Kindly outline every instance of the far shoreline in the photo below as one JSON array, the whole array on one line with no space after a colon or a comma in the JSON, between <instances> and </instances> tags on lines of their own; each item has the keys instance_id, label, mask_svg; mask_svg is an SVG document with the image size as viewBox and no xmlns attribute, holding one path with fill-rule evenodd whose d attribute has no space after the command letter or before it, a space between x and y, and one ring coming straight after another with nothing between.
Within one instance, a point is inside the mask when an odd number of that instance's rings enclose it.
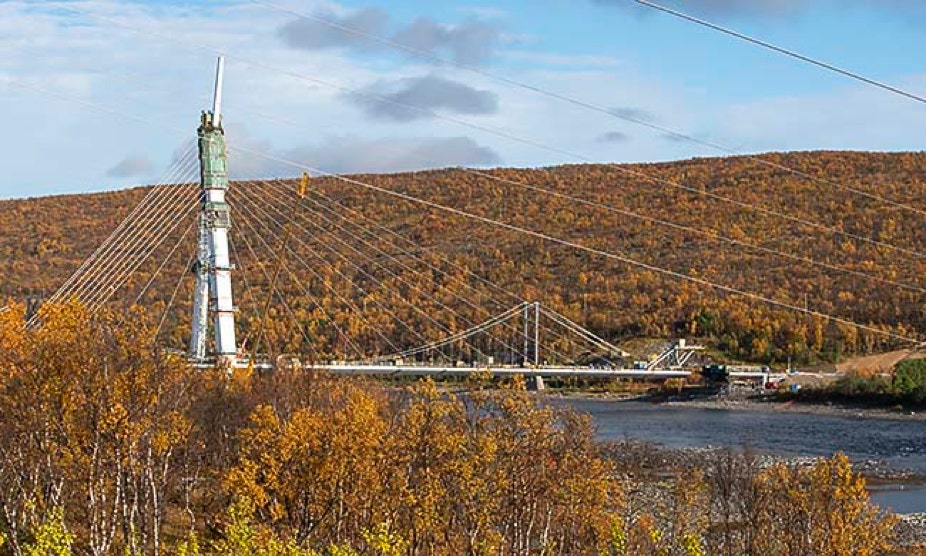
<instances>
[{"instance_id":1,"label":"far shoreline","mask_svg":"<svg viewBox=\"0 0 926 556\"><path fill-rule=\"evenodd\" d=\"M758 399L745 397L720 398L716 397L706 398L656 395L626 396L608 393L576 392L567 392L547 391L544 395L566 399L597 401L612 401L622 403L633 402L648 403L670 407L685 407L712 410L748 411L772 413L795 413L838 417L856 419L872 419L902 421L926 422L926 411L904 409L900 410L893 408L860 404L855 405L835 402L812 402L793 400Z\"/></svg>"}]
</instances>

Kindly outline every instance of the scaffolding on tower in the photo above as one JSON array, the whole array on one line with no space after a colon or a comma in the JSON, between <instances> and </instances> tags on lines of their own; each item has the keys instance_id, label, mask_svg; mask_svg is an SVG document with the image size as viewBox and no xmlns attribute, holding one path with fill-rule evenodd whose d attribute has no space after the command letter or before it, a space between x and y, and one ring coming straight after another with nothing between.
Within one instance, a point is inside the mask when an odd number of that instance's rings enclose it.
<instances>
[{"instance_id":1,"label":"scaffolding on tower","mask_svg":"<svg viewBox=\"0 0 926 556\"><path fill-rule=\"evenodd\" d=\"M222 103L224 68L224 58L219 57L217 68L213 110L202 114L198 135L201 187L200 231L197 257L193 270L196 278L189 355L195 361L204 362L207 358L208 339L210 330L210 314L212 317L213 347L217 364L232 365L236 364L235 313L233 300L228 236L232 223L226 197L228 189L227 157L224 130L222 123Z\"/></svg>"}]
</instances>

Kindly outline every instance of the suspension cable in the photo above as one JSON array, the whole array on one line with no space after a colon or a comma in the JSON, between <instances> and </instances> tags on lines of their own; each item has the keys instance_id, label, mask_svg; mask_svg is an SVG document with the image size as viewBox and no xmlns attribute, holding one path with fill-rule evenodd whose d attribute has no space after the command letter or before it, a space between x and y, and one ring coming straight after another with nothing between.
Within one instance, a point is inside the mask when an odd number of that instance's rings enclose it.
<instances>
[{"instance_id":1,"label":"suspension cable","mask_svg":"<svg viewBox=\"0 0 926 556\"><path fill-rule=\"evenodd\" d=\"M276 239L278 239L275 233L269 228L269 224L264 223L261 219L257 218L249 209L246 204L239 204L238 207L245 212L250 219L243 219L244 222L268 252L272 252L272 248L267 242L262 234L256 230L255 226L251 223L251 219L255 220L259 223L263 224L265 231ZM320 303L316 303L316 306L320 308L335 328L340 336L355 352L360 359L364 359L364 353L354 341L343 330ZM308 289L288 267L284 267L291 278L295 283L302 286L308 296L312 297L309 293ZM255 260L259 260L246 238L246 236L242 236L244 239ZM297 258L311 272L318 277L317 272L309 265L302 260ZM343 298L326 283L325 286L329 288L343 302ZM285 302L283 296L278 292L279 297ZM270 280L270 276L266 276L268 284ZM360 318L367 322L361 313ZM288 252L293 253L291 247Z\"/></svg>"},{"instance_id":2,"label":"suspension cable","mask_svg":"<svg viewBox=\"0 0 926 556\"><path fill-rule=\"evenodd\" d=\"M295 168L331 177L344 182L410 202L460 216L498 228L504 229L558 244L678 279L782 308L809 315L902 341L918 343L918 339L862 324L840 317L801 307L789 302L780 301L756 293L671 270L652 264L642 262L621 254L614 253L581 244L538 231L467 212L466 211L375 185L356 179L338 175L280 157L241 147L231 147L235 150L291 166Z\"/></svg>"},{"instance_id":3,"label":"suspension cable","mask_svg":"<svg viewBox=\"0 0 926 556\"><path fill-rule=\"evenodd\" d=\"M315 302L315 306L322 311L327 321L331 322L338 334L356 354L359 358L363 358L362 350L345 334L341 328L324 307L314 296L312 296L309 290L303 286L304 292L307 297ZM245 246L254 261L261 261L248 238L246 234L241 234L241 237L245 244ZM269 245L264 241L263 237L247 219L243 218L237 220L243 221L253 234L259 240L264 244L265 248L269 250ZM277 295L281 302L294 320L298 320L297 316L284 296L278 290ZM289 268L287 268L287 273L294 283L301 286L302 284ZM268 284L270 282L270 278L263 266L258 264Z\"/></svg>"},{"instance_id":4,"label":"suspension cable","mask_svg":"<svg viewBox=\"0 0 926 556\"><path fill-rule=\"evenodd\" d=\"M449 312L470 325L475 324L472 320L438 300L434 295L428 293L422 288L410 282L397 273L363 253L335 235L334 239L364 259L384 270L396 279L419 292L423 297L439 306L443 310ZM382 255L392 261L397 263L410 272L415 272L412 268L398 260L393 256L372 245L349 230L321 214L307 208L305 209L349 236L374 249ZM469 305L477 309L481 308L458 294L451 292L456 298L462 300ZM510 344L497 338L493 338L509 349L514 349ZM427 318L439 326L443 327L426 312L421 311ZM361 273L365 272L348 258L344 258L349 264L353 264ZM300 229L316 238L311 232L300 225ZM306 220L321 230L323 229L310 219ZM278 188L273 188L278 192L286 190ZM273 182L265 182L267 186ZM481 353L479 349L472 346Z\"/></svg>"}]
</instances>

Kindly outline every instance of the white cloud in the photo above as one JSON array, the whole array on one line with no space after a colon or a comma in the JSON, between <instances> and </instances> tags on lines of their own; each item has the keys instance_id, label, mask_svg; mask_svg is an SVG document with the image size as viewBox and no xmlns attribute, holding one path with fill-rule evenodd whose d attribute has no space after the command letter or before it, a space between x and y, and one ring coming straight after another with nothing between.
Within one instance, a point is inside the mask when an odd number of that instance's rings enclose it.
<instances>
[{"instance_id":1,"label":"white cloud","mask_svg":"<svg viewBox=\"0 0 926 556\"><path fill-rule=\"evenodd\" d=\"M144 176L150 174L153 169L153 164L146 154L140 154L127 157L123 159L107 171L106 175L110 177L119 178L123 178Z\"/></svg>"},{"instance_id":2,"label":"white cloud","mask_svg":"<svg viewBox=\"0 0 926 556\"><path fill-rule=\"evenodd\" d=\"M230 143L301 157L328 171L377 171L414 169L418 157L437 158L440 165L503 163L522 166L577 162L574 158L438 118L401 122L373 118L344 97L345 88L363 90L378 82L407 83L428 74L491 95L497 110L481 110L477 125L563 149L597 161L662 160L717 153L703 147L665 141L659 133L451 67L440 67L402 57L363 56L336 49L296 50L285 45L275 33L292 18L244 1L183 4L90 0L73 5L140 28L229 52L226 107ZM106 176L115 161L142 154L150 160L155 172L168 166L176 145L194 137L200 109L208 107L215 54L196 48L186 48L93 19L46 8L44 3L0 1L0 148L5 154L0 198L130 186L131 176ZM804 97L759 99L724 107L709 93L687 89L670 75L653 75L645 64L617 50L614 59L544 51L541 46L519 44L516 51L501 52L502 67L488 70L609 109L627 110L674 129L753 150L841 147L898 149L922 144L918 133L925 125L907 103L879 91L850 88ZM99 112L5 83L4 77L152 120L152 126ZM325 10L343 17L354 12L335 4L320 2L300 5L300 11ZM258 175L268 167L233 159L232 170L239 175ZM239 56L284 69L284 73L242 62ZM291 74L321 79L344 88L331 88ZM472 116L458 109L452 119L470 121ZM926 90L926 81L907 83L912 90ZM633 137L632 141L617 141L616 130ZM239 134L245 127L254 139ZM399 100L419 103L415 96Z\"/></svg>"},{"instance_id":3,"label":"white cloud","mask_svg":"<svg viewBox=\"0 0 926 556\"><path fill-rule=\"evenodd\" d=\"M366 87L358 93L346 95L348 99L362 108L372 117L400 122L406 122L431 117L430 114L443 111L455 114L474 115L488 115L497 113L499 108L497 95L487 90L478 90L462 82L455 81L433 74L420 77L406 78L395 81L378 81Z\"/></svg>"},{"instance_id":4,"label":"white cloud","mask_svg":"<svg viewBox=\"0 0 926 556\"><path fill-rule=\"evenodd\" d=\"M427 168L453 167L457 166L478 167L496 166L502 162L500 156L489 148L479 145L471 139L464 137L424 137L369 139L352 135L323 137L318 143L286 147L277 149L267 141L252 138L242 131L237 130L238 146L244 139L243 150L231 149L230 160L233 164L232 178L241 180L267 176L286 177L296 175L304 169L300 165L338 174L403 172Z\"/></svg>"}]
</instances>

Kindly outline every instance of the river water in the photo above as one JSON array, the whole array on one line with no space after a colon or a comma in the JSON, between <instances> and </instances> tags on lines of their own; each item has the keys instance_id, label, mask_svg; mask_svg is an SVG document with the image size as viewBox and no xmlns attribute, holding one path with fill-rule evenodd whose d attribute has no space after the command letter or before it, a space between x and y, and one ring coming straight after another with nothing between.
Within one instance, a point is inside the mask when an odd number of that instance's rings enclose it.
<instances>
[{"instance_id":1,"label":"river water","mask_svg":"<svg viewBox=\"0 0 926 556\"><path fill-rule=\"evenodd\" d=\"M787 412L711 409L606 400L567 399L553 403L566 403L575 409L592 415L597 426L599 437L604 440L640 439L658 443L670 448L716 446L747 447L755 451L780 456L829 456L840 450L854 461L879 460L898 470L909 469L926 476L926 423L919 421L900 421L817 415ZM926 486L911 484L896 484L872 489L872 499L880 505L901 513L926 512Z\"/></svg>"}]
</instances>

